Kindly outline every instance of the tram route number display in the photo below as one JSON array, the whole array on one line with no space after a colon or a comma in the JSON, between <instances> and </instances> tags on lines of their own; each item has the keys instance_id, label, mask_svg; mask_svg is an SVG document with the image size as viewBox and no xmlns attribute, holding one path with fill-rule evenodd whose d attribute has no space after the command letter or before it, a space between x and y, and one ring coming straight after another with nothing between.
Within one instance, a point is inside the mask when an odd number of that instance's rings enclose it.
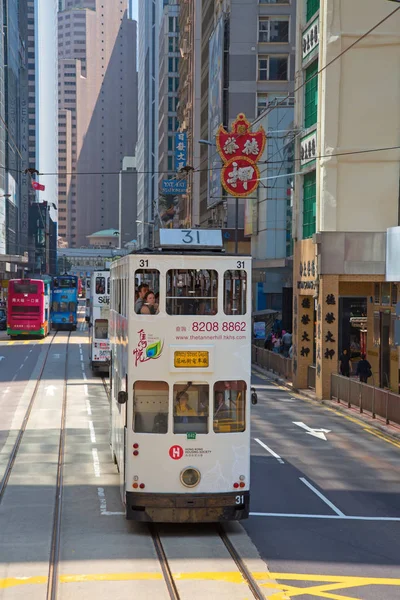
<instances>
[{"instance_id":1,"label":"tram route number display","mask_svg":"<svg viewBox=\"0 0 400 600\"><path fill-rule=\"evenodd\" d=\"M201 321L199 322L193 322L192 327L192 332L215 332L219 331L228 332L241 332L246 331L246 322L231 322L233 321L226 322L222 322L221 327L219 323L215 321L214 322L208 321Z\"/></svg>"}]
</instances>

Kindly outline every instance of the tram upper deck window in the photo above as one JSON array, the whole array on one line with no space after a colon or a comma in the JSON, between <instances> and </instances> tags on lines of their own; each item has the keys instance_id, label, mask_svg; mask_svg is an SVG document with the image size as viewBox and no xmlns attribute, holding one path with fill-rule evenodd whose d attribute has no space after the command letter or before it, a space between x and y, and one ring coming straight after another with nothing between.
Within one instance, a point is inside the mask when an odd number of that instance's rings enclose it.
<instances>
[{"instance_id":1,"label":"tram upper deck window","mask_svg":"<svg viewBox=\"0 0 400 600\"><path fill-rule=\"evenodd\" d=\"M245 431L246 386L245 381L217 381L214 386L214 403L213 422L214 432L219 433L235 433Z\"/></svg>"},{"instance_id":2,"label":"tram upper deck window","mask_svg":"<svg viewBox=\"0 0 400 600\"><path fill-rule=\"evenodd\" d=\"M216 271L203 269L201 270L192 269L186 270L173 269L168 271L166 278L167 282L166 287L166 312L170 315L217 315L218 288L218 275Z\"/></svg>"},{"instance_id":3,"label":"tram upper deck window","mask_svg":"<svg viewBox=\"0 0 400 600\"><path fill-rule=\"evenodd\" d=\"M152 269L143 269L135 271L135 314L158 314L159 310L159 287L160 275L158 270Z\"/></svg>"},{"instance_id":4,"label":"tram upper deck window","mask_svg":"<svg viewBox=\"0 0 400 600\"><path fill-rule=\"evenodd\" d=\"M231 270L224 273L224 313L228 315L245 315L247 310L246 303L247 279L247 274L245 270Z\"/></svg>"},{"instance_id":5,"label":"tram upper deck window","mask_svg":"<svg viewBox=\"0 0 400 600\"><path fill-rule=\"evenodd\" d=\"M180 383L174 385L173 391L174 405L174 434L185 434L190 432L199 433L208 433L209 394L209 388L208 384L198 384Z\"/></svg>"},{"instance_id":6,"label":"tram upper deck window","mask_svg":"<svg viewBox=\"0 0 400 600\"><path fill-rule=\"evenodd\" d=\"M136 381L133 388L134 397L133 412L133 431L137 433L153 433L166 434L168 429L169 386L166 382L158 381Z\"/></svg>"},{"instance_id":7,"label":"tram upper deck window","mask_svg":"<svg viewBox=\"0 0 400 600\"><path fill-rule=\"evenodd\" d=\"M96 294L105 294L106 288L106 281L105 277L99 276L97 276L96 279L95 284L95 288Z\"/></svg>"}]
</instances>

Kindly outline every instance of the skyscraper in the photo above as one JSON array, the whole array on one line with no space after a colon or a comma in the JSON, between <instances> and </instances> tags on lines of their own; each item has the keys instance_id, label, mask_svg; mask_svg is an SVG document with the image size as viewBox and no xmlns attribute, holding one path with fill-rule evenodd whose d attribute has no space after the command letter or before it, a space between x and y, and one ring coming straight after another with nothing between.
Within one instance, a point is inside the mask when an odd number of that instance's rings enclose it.
<instances>
[{"instance_id":1,"label":"skyscraper","mask_svg":"<svg viewBox=\"0 0 400 600\"><path fill-rule=\"evenodd\" d=\"M83 246L88 244L87 236L98 230L118 227L118 198L119 174L124 156L134 156L137 136L136 22L128 18L128 0L109 2L102 0L65 0L58 17L59 49L59 160L60 164L59 193L59 234L72 246Z\"/></svg>"},{"instance_id":2,"label":"skyscraper","mask_svg":"<svg viewBox=\"0 0 400 600\"><path fill-rule=\"evenodd\" d=\"M138 241L140 246L151 246L151 238L154 227L145 223L151 223L154 218L158 204L158 117L159 95L158 87L159 83L159 23L163 4L161 0L140 0L139 5L139 86L138 109L138 146L137 157L138 179L138 209L137 216L139 221L138 232Z\"/></svg>"}]
</instances>

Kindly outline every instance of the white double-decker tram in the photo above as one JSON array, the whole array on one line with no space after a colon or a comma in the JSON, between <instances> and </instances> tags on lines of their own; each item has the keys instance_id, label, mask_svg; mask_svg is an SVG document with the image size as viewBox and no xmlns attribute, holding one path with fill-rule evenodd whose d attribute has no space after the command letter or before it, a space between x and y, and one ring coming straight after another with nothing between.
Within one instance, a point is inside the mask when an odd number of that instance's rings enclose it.
<instances>
[{"instance_id":1,"label":"white double-decker tram","mask_svg":"<svg viewBox=\"0 0 400 600\"><path fill-rule=\"evenodd\" d=\"M112 358L112 451L120 473L121 491L127 518L139 521L169 522L238 520L248 517L250 478L250 405L256 402L256 394L250 388L251 364L251 258L247 256L229 256L223 253L221 231L191 230L160 230L160 247L149 253L136 253L124 257L111 265L111 293L110 334Z\"/></svg>"},{"instance_id":2,"label":"white double-decker tram","mask_svg":"<svg viewBox=\"0 0 400 600\"><path fill-rule=\"evenodd\" d=\"M102 371L109 371L110 357L109 324L110 300L110 270L105 271L94 271L91 281L90 310L89 324L90 356L91 367L93 372Z\"/></svg>"}]
</instances>

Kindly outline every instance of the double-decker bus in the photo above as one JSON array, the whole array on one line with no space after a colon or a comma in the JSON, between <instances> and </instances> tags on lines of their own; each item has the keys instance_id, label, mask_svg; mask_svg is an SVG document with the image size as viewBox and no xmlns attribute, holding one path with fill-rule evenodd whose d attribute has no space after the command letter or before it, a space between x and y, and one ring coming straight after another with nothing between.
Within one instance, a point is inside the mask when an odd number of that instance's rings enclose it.
<instances>
[{"instance_id":1,"label":"double-decker bus","mask_svg":"<svg viewBox=\"0 0 400 600\"><path fill-rule=\"evenodd\" d=\"M91 286L89 332L90 344L90 355L91 367L93 372L102 371L109 371L110 357L109 325L110 293L110 270L105 271L95 271L92 275Z\"/></svg>"},{"instance_id":2,"label":"double-decker bus","mask_svg":"<svg viewBox=\"0 0 400 600\"><path fill-rule=\"evenodd\" d=\"M255 391L250 388L251 362L251 256L227 256L222 250L222 231L160 229L160 247L153 252L129 254L111 265L111 303L110 316L112 415L111 424L112 453L120 474L120 487L127 518L138 521L173 522L212 522L247 518L249 513L250 487L250 406L258 401Z\"/></svg>"},{"instance_id":3,"label":"double-decker bus","mask_svg":"<svg viewBox=\"0 0 400 600\"><path fill-rule=\"evenodd\" d=\"M51 306L51 326L55 329L69 329L75 331L77 326L78 289L78 277L71 275L60 275L52 279Z\"/></svg>"},{"instance_id":4,"label":"double-decker bus","mask_svg":"<svg viewBox=\"0 0 400 600\"><path fill-rule=\"evenodd\" d=\"M19 336L36 336L44 338L49 333L50 307L50 280L28 279L16 279L9 281L7 307L7 333L12 339Z\"/></svg>"}]
</instances>

